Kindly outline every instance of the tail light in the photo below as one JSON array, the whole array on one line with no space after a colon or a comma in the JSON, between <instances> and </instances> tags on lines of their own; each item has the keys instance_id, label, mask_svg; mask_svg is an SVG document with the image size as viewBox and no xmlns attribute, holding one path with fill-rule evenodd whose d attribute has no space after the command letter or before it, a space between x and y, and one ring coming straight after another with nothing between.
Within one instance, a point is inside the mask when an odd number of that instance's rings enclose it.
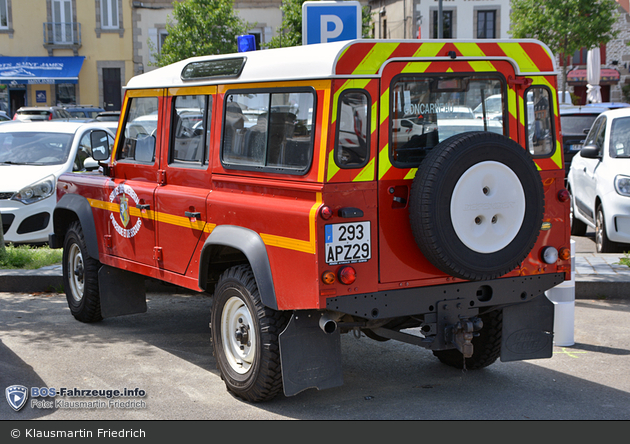
<instances>
[{"instance_id":1,"label":"tail light","mask_svg":"<svg viewBox=\"0 0 630 444\"><path fill-rule=\"evenodd\" d=\"M349 266L344 266L339 270L338 275L339 281L343 283L343 284L350 285L355 282L356 278L356 271L353 267Z\"/></svg>"},{"instance_id":2,"label":"tail light","mask_svg":"<svg viewBox=\"0 0 630 444\"><path fill-rule=\"evenodd\" d=\"M48 117L48 120L53 120L53 117L51 112Z\"/></svg>"},{"instance_id":3,"label":"tail light","mask_svg":"<svg viewBox=\"0 0 630 444\"><path fill-rule=\"evenodd\" d=\"M558 200L561 202L565 202L569 200L570 199L570 195L568 191L569 190L563 189L558 192Z\"/></svg>"},{"instance_id":4,"label":"tail light","mask_svg":"<svg viewBox=\"0 0 630 444\"><path fill-rule=\"evenodd\" d=\"M565 248L561 248L559 252L559 258L562 260L566 260L570 259L571 255L571 252L569 248L563 247Z\"/></svg>"},{"instance_id":5,"label":"tail light","mask_svg":"<svg viewBox=\"0 0 630 444\"><path fill-rule=\"evenodd\" d=\"M330 207L326 206L322 206L320 210L320 216L325 220L329 220L333 215L333 213Z\"/></svg>"},{"instance_id":6,"label":"tail light","mask_svg":"<svg viewBox=\"0 0 630 444\"><path fill-rule=\"evenodd\" d=\"M322 281L323 283L328 285L332 284L336 281L336 277L334 272L330 271L325 271L322 276Z\"/></svg>"}]
</instances>

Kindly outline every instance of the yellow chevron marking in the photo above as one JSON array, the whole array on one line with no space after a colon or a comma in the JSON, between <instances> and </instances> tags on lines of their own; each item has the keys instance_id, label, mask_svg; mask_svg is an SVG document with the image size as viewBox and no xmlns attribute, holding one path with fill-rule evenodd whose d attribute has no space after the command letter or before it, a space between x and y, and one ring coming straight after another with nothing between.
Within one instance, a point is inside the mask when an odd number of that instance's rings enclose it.
<instances>
[{"instance_id":1,"label":"yellow chevron marking","mask_svg":"<svg viewBox=\"0 0 630 444\"><path fill-rule=\"evenodd\" d=\"M539 72L540 70L537 65L533 62L529 56L523 48L519 43L505 42L500 42L498 44L504 52L505 54L509 54L510 57L515 60L521 72Z\"/></svg>"},{"instance_id":2,"label":"yellow chevron marking","mask_svg":"<svg viewBox=\"0 0 630 444\"><path fill-rule=\"evenodd\" d=\"M378 166L379 172L379 181L392 166L389 157L389 148L387 143L379 153L379 168Z\"/></svg>"},{"instance_id":3,"label":"yellow chevron marking","mask_svg":"<svg viewBox=\"0 0 630 444\"><path fill-rule=\"evenodd\" d=\"M335 174L340 171L340 168L339 168L334 160L334 156L335 152L334 150L331 150L328 156L328 172L327 181L331 181Z\"/></svg>"},{"instance_id":4,"label":"yellow chevron marking","mask_svg":"<svg viewBox=\"0 0 630 444\"><path fill-rule=\"evenodd\" d=\"M383 123L384 121L388 119L389 115L389 89L388 87L380 97L380 111L381 109L379 125Z\"/></svg>"},{"instance_id":5,"label":"yellow chevron marking","mask_svg":"<svg viewBox=\"0 0 630 444\"><path fill-rule=\"evenodd\" d=\"M445 43L423 43L417 51L415 52L413 57L417 57L421 58L426 57L433 58L431 57L436 57L440 50L444 47Z\"/></svg>"},{"instance_id":6,"label":"yellow chevron marking","mask_svg":"<svg viewBox=\"0 0 630 444\"><path fill-rule=\"evenodd\" d=\"M401 73L422 73L426 71L431 64L431 62L409 62L401 71Z\"/></svg>"},{"instance_id":7,"label":"yellow chevron marking","mask_svg":"<svg viewBox=\"0 0 630 444\"><path fill-rule=\"evenodd\" d=\"M489 71L496 72L496 69L491 62L487 61L470 61L468 62L473 70L477 72L487 72Z\"/></svg>"},{"instance_id":8,"label":"yellow chevron marking","mask_svg":"<svg viewBox=\"0 0 630 444\"><path fill-rule=\"evenodd\" d=\"M413 168L409 170L405 176L404 179L413 179L416 175L418 168Z\"/></svg>"},{"instance_id":9,"label":"yellow chevron marking","mask_svg":"<svg viewBox=\"0 0 630 444\"><path fill-rule=\"evenodd\" d=\"M461 42L459 43L454 43L454 46L458 49L461 54L466 54L467 57L484 57L485 55L478 44L470 42Z\"/></svg>"},{"instance_id":10,"label":"yellow chevron marking","mask_svg":"<svg viewBox=\"0 0 630 444\"><path fill-rule=\"evenodd\" d=\"M353 182L371 181L374 180L375 164L375 157L370 160L370 161L357 175L353 180Z\"/></svg>"},{"instance_id":11,"label":"yellow chevron marking","mask_svg":"<svg viewBox=\"0 0 630 444\"><path fill-rule=\"evenodd\" d=\"M379 43L374 45L370 51L356 67L352 74L354 75L369 74L373 74L377 72L383 64L395 50L399 45L399 43Z\"/></svg>"}]
</instances>

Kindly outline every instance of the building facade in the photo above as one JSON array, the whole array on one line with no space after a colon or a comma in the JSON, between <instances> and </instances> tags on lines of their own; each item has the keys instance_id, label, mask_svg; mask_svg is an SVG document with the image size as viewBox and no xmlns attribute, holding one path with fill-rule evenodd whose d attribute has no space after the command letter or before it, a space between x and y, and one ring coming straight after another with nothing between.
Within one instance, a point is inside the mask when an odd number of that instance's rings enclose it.
<instances>
[{"instance_id":1,"label":"building facade","mask_svg":"<svg viewBox=\"0 0 630 444\"><path fill-rule=\"evenodd\" d=\"M12 114L21 106L48 106L60 104L89 104L115 110L120 108L122 101L122 87L134 73L131 27L132 23L131 4L125 0L0 0L0 108Z\"/></svg>"}]
</instances>

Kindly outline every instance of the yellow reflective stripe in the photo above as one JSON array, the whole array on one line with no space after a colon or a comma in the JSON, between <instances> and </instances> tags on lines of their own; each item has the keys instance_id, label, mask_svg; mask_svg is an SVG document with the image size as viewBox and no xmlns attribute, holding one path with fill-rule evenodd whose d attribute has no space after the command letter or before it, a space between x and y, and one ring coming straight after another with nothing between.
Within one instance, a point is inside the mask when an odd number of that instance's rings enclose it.
<instances>
[{"instance_id":1,"label":"yellow reflective stripe","mask_svg":"<svg viewBox=\"0 0 630 444\"><path fill-rule=\"evenodd\" d=\"M187 95L199 95L216 94L217 90L217 86L216 85L212 86L207 86L187 87L183 87L169 88L166 94L172 96Z\"/></svg>"},{"instance_id":2,"label":"yellow reflective stripe","mask_svg":"<svg viewBox=\"0 0 630 444\"><path fill-rule=\"evenodd\" d=\"M392 167L389 157L389 152L388 145L387 143L379 153L379 181L383 177L388 170Z\"/></svg>"},{"instance_id":3,"label":"yellow reflective stripe","mask_svg":"<svg viewBox=\"0 0 630 444\"><path fill-rule=\"evenodd\" d=\"M511 89L508 89L508 110L511 116L515 119L517 118L517 96L515 90ZM509 124L508 122L508 126L509 128Z\"/></svg>"},{"instance_id":4,"label":"yellow reflective stripe","mask_svg":"<svg viewBox=\"0 0 630 444\"><path fill-rule=\"evenodd\" d=\"M488 61L471 61L467 62L469 63L472 69L476 72L482 72L491 71L496 72L496 69L492 63Z\"/></svg>"},{"instance_id":5,"label":"yellow reflective stripe","mask_svg":"<svg viewBox=\"0 0 630 444\"><path fill-rule=\"evenodd\" d=\"M324 98L322 106L322 119L320 139L320 147L318 171L318 182L323 182L326 166L326 152L329 129L329 122L330 116L328 111L330 106L330 82L324 92ZM317 120L315 115L313 121Z\"/></svg>"},{"instance_id":6,"label":"yellow reflective stripe","mask_svg":"<svg viewBox=\"0 0 630 444\"><path fill-rule=\"evenodd\" d=\"M379 125L383 123L384 121L388 119L389 115L389 88L387 88L380 98L380 111L381 109Z\"/></svg>"},{"instance_id":7,"label":"yellow reflective stripe","mask_svg":"<svg viewBox=\"0 0 630 444\"><path fill-rule=\"evenodd\" d=\"M370 81L372 79L349 79L341 86L337 92L335 92L333 100L332 119L331 123L337 122L336 121L339 97L341 93L348 89L364 89Z\"/></svg>"},{"instance_id":8,"label":"yellow reflective stripe","mask_svg":"<svg viewBox=\"0 0 630 444\"><path fill-rule=\"evenodd\" d=\"M417 173L418 168L413 168L409 170L405 176L404 179L413 179L416 175L416 171Z\"/></svg>"},{"instance_id":9,"label":"yellow reflective stripe","mask_svg":"<svg viewBox=\"0 0 630 444\"><path fill-rule=\"evenodd\" d=\"M127 91L127 97L151 97L162 96L166 93L164 89L131 89Z\"/></svg>"},{"instance_id":10,"label":"yellow reflective stripe","mask_svg":"<svg viewBox=\"0 0 630 444\"><path fill-rule=\"evenodd\" d=\"M353 182L371 181L374 179L375 165L375 157L370 160L370 161L359 173L353 180Z\"/></svg>"},{"instance_id":11,"label":"yellow reflective stripe","mask_svg":"<svg viewBox=\"0 0 630 444\"><path fill-rule=\"evenodd\" d=\"M335 174L340 171L340 168L339 168L334 160L334 150L331 150L328 157L328 172L327 181L331 181Z\"/></svg>"},{"instance_id":12,"label":"yellow reflective stripe","mask_svg":"<svg viewBox=\"0 0 630 444\"><path fill-rule=\"evenodd\" d=\"M520 44L516 43L506 42L500 42L498 44L504 52L504 53L509 55L510 58L514 59L519 67L520 72L539 72L540 70L537 65L533 62L527 53Z\"/></svg>"},{"instance_id":13,"label":"yellow reflective stripe","mask_svg":"<svg viewBox=\"0 0 630 444\"><path fill-rule=\"evenodd\" d=\"M440 50L444 47L445 43L423 43L418 50L414 53L413 57L417 57L422 58L427 57L431 58L437 56Z\"/></svg>"},{"instance_id":14,"label":"yellow reflective stripe","mask_svg":"<svg viewBox=\"0 0 630 444\"><path fill-rule=\"evenodd\" d=\"M315 243L315 236L317 211L322 202L322 192L316 192L316 201L309 212L309 240L307 241L269 234L260 233L260 235L266 245L314 254L316 252ZM130 215L155 220L167 224L190 228L208 233L210 233L216 228L216 224L201 221L191 222L189 218L183 216L179 216L148 210L144 216L140 210L134 207L130 207L129 210ZM121 210L119 204L93 199L87 199L91 207L113 212L117 213Z\"/></svg>"},{"instance_id":15,"label":"yellow reflective stripe","mask_svg":"<svg viewBox=\"0 0 630 444\"><path fill-rule=\"evenodd\" d=\"M375 44L369 52L357 66L353 72L352 75L371 74L377 73L384 62L385 62L401 43L379 43Z\"/></svg>"},{"instance_id":16,"label":"yellow reflective stripe","mask_svg":"<svg viewBox=\"0 0 630 444\"><path fill-rule=\"evenodd\" d=\"M409 62L401 71L401 73L422 73L426 71L431 64L431 62Z\"/></svg>"},{"instance_id":17,"label":"yellow reflective stripe","mask_svg":"<svg viewBox=\"0 0 630 444\"><path fill-rule=\"evenodd\" d=\"M461 54L465 54L467 58L468 57L485 57L485 55L478 44L470 42L462 42L458 43L454 43L454 46L458 49Z\"/></svg>"},{"instance_id":18,"label":"yellow reflective stripe","mask_svg":"<svg viewBox=\"0 0 630 444\"><path fill-rule=\"evenodd\" d=\"M556 140L556 149L551 159L556 165L557 167L561 168L563 167L562 162L562 147L560 141Z\"/></svg>"}]
</instances>

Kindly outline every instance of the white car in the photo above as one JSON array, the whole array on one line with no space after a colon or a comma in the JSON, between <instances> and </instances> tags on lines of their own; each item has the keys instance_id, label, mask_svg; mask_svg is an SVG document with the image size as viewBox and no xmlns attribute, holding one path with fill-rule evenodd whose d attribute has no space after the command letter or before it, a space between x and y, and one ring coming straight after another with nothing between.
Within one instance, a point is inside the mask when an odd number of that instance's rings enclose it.
<instances>
[{"instance_id":1,"label":"white car","mask_svg":"<svg viewBox=\"0 0 630 444\"><path fill-rule=\"evenodd\" d=\"M45 121L26 124L15 122L6 123L0 126L0 212L5 242L17 244L45 244L52 229L52 213L56 204L56 180L62 173L74 171L98 170L98 164L91 156L92 150L91 135L94 130L102 130L106 132L111 146L114 140L114 134L108 129L98 123L65 122Z\"/></svg>"},{"instance_id":2,"label":"white car","mask_svg":"<svg viewBox=\"0 0 630 444\"><path fill-rule=\"evenodd\" d=\"M568 189L571 194L571 235L584 235L588 226L595 229L597 253L609 253L630 250L630 107L602 112L594 122L584 142L583 148L573 157L567 179Z\"/></svg>"}]
</instances>

